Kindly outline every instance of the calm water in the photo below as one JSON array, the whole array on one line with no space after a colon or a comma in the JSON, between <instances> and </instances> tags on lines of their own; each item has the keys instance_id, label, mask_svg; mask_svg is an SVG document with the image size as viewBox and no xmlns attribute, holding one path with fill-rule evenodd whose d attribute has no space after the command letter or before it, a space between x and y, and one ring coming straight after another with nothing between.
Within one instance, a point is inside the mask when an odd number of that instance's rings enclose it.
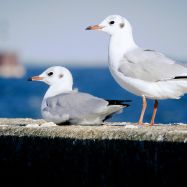
<instances>
[{"instance_id":1,"label":"calm water","mask_svg":"<svg viewBox=\"0 0 187 187\"><path fill-rule=\"evenodd\" d=\"M44 94L47 89L47 85L43 83L39 82L28 82L27 78L31 76L40 74L46 67L41 68L35 67L30 67L27 69L27 73L23 79L0 79L0 83L1 87L0 92L0 117L7 117L11 118L15 117L20 118L24 117L33 118L41 118L40 109L40 105ZM72 71L74 78L74 87L83 92L87 92L91 93L96 96L108 99L131 99L132 101L131 106L125 110L122 114L117 115L109 121L129 121L136 122L139 116L141 108L141 98L133 95L120 88L116 82L113 79L109 72L108 68L68 68ZM187 96L183 96L180 100L165 100L159 102L159 109L157 115L156 122L164 123L175 122L183 122L187 123ZM148 107L145 116L145 121L149 121L152 113L153 101L148 101Z\"/></svg>"}]
</instances>

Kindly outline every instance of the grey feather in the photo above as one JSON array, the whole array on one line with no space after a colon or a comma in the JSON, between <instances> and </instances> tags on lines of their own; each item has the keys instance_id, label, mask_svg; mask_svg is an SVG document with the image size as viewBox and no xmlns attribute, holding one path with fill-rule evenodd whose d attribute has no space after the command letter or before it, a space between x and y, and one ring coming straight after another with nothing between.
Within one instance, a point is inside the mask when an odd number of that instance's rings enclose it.
<instances>
[{"instance_id":1,"label":"grey feather","mask_svg":"<svg viewBox=\"0 0 187 187\"><path fill-rule=\"evenodd\" d=\"M104 100L93 96L89 94L77 92L69 92L71 93L66 93L58 95L54 97L50 98L47 99L46 102L48 109L48 111L52 114L56 114L56 112L60 113L64 113L71 114L71 118L75 118L79 117L80 118L85 116L91 113L96 113L103 109L103 108L107 106L108 102Z\"/></svg>"},{"instance_id":2,"label":"grey feather","mask_svg":"<svg viewBox=\"0 0 187 187\"><path fill-rule=\"evenodd\" d=\"M139 48L139 49L134 50L129 52L124 55L122 60L120 62L119 68L118 70L125 76L152 82L169 80L179 76L187 76L187 68L181 65L182 64L177 64L176 62L160 53L150 50L144 50Z\"/></svg>"},{"instance_id":3,"label":"grey feather","mask_svg":"<svg viewBox=\"0 0 187 187\"><path fill-rule=\"evenodd\" d=\"M112 114L119 112L123 108L128 106L126 105L109 105L109 102L103 99L95 97L91 95L86 93L76 92L72 91L72 92L60 94L56 96L48 98L44 100L45 105L42 109L42 114L45 120L52 121L58 124L64 122L68 121L71 123L81 123L82 120L86 120L91 122L89 123L102 123L102 121L106 119L106 117ZM96 120L98 122L93 122Z\"/></svg>"}]
</instances>

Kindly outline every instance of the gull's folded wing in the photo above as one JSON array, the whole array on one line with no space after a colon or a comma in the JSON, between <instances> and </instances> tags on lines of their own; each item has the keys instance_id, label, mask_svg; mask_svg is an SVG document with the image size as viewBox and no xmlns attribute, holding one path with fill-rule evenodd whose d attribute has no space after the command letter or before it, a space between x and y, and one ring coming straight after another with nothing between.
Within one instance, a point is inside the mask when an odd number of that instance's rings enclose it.
<instances>
[{"instance_id":1,"label":"gull's folded wing","mask_svg":"<svg viewBox=\"0 0 187 187\"><path fill-rule=\"evenodd\" d=\"M181 77L187 76L187 68L179 64L160 53L150 50L137 49L137 50L132 51L124 55L123 59L120 61L120 65L118 71L122 73L125 76L152 82L163 81L173 79L175 79L175 77Z\"/></svg>"},{"instance_id":2,"label":"gull's folded wing","mask_svg":"<svg viewBox=\"0 0 187 187\"><path fill-rule=\"evenodd\" d=\"M58 115L67 114L71 117L69 118L83 118L89 115L93 114L98 113L105 108L108 104L108 102L104 100L93 96L89 94L77 92L69 92L71 93L66 93L58 95L54 97L50 98L47 99L46 102L47 107L44 109L46 110L53 115Z\"/></svg>"}]
</instances>

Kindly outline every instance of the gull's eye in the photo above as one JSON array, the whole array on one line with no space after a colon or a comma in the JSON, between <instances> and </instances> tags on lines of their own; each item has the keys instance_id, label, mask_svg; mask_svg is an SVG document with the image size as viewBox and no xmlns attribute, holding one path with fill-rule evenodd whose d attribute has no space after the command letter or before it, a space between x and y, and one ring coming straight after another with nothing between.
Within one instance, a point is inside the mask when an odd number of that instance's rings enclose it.
<instances>
[{"instance_id":1,"label":"gull's eye","mask_svg":"<svg viewBox=\"0 0 187 187\"><path fill-rule=\"evenodd\" d=\"M53 74L53 72L49 72L48 75L48 76L52 76Z\"/></svg>"},{"instance_id":2,"label":"gull's eye","mask_svg":"<svg viewBox=\"0 0 187 187\"><path fill-rule=\"evenodd\" d=\"M112 25L115 23L114 21L110 21L109 24Z\"/></svg>"}]
</instances>

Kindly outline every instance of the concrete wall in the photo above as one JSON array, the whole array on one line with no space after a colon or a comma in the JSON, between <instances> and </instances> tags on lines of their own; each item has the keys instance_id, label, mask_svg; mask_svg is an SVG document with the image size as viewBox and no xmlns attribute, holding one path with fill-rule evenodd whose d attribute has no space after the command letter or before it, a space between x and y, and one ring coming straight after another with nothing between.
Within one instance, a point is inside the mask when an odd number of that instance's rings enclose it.
<instances>
[{"instance_id":1,"label":"concrete wall","mask_svg":"<svg viewBox=\"0 0 187 187\"><path fill-rule=\"evenodd\" d=\"M121 126L82 126L30 127L24 126L31 123L43 125L45 122L41 120L34 121L29 119L18 119L8 120L2 119L0 122L0 168L1 180L7 177L11 178L17 176L16 181L22 181L26 180L26 184L38 184L53 185L60 181L60 186L112 186L116 187L121 186L132 186L136 185L153 186L187 186L186 174L187 164L187 126L182 125L170 126L161 126L137 128L132 129ZM6 180L6 184L13 182L10 180ZM9 125L5 127L5 121Z\"/></svg>"}]
</instances>

